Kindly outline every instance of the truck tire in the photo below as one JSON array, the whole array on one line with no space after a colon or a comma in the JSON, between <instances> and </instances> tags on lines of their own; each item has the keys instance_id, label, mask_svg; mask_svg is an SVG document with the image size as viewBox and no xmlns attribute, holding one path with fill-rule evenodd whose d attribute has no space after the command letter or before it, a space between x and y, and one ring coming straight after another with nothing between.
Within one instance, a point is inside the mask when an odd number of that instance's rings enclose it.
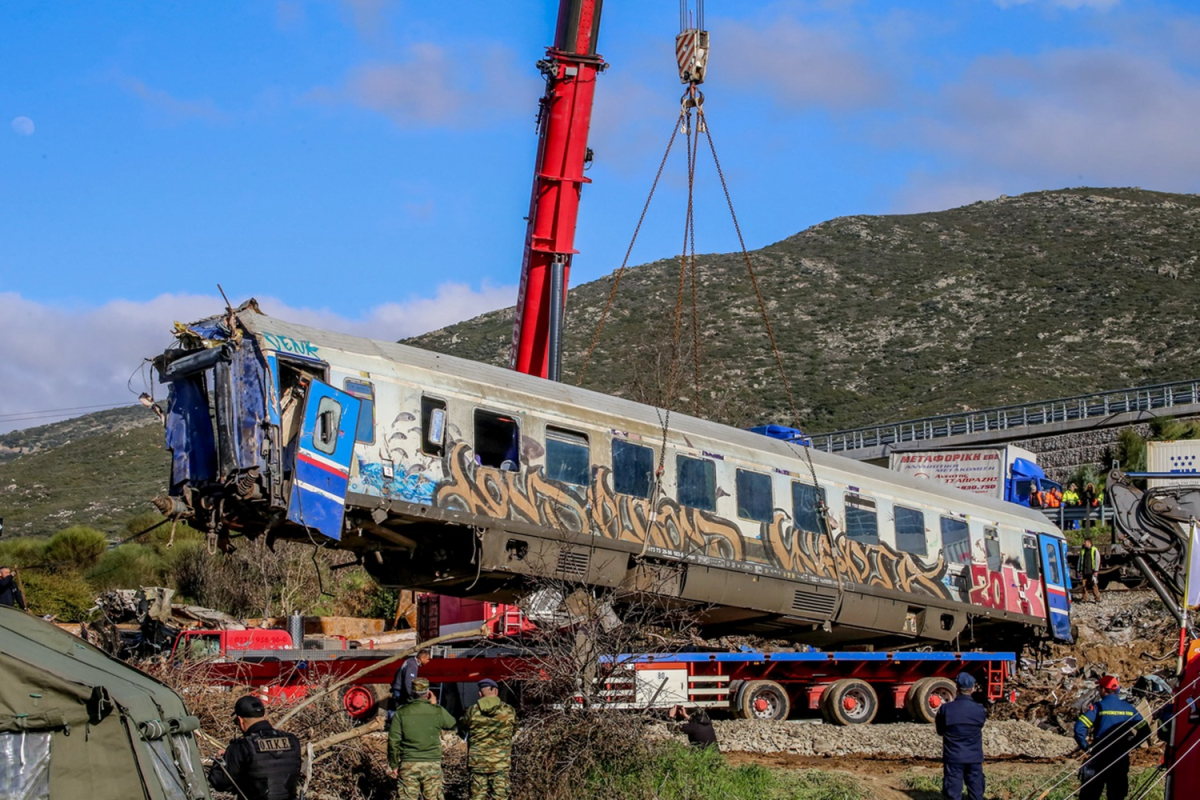
<instances>
[{"instance_id":1,"label":"truck tire","mask_svg":"<svg viewBox=\"0 0 1200 800\"><path fill-rule=\"evenodd\" d=\"M871 685L864 681L856 679L843 679L830 684L822 694L820 703L823 718L831 724L844 725L868 724L874 719L879 707L878 697Z\"/></svg>"},{"instance_id":2,"label":"truck tire","mask_svg":"<svg viewBox=\"0 0 1200 800\"><path fill-rule=\"evenodd\" d=\"M737 714L744 719L765 720L786 720L790 714L790 698L783 686L771 680L756 680L745 683L740 692Z\"/></svg>"},{"instance_id":3,"label":"truck tire","mask_svg":"<svg viewBox=\"0 0 1200 800\"><path fill-rule=\"evenodd\" d=\"M390 687L384 684L370 684L344 686L338 694L343 711L357 724L364 724L386 709L390 696Z\"/></svg>"},{"instance_id":4,"label":"truck tire","mask_svg":"<svg viewBox=\"0 0 1200 800\"><path fill-rule=\"evenodd\" d=\"M910 689L905 699L905 708L912 720L919 723L932 723L939 708L946 703L951 702L956 696L956 685L946 678L929 677L918 680Z\"/></svg>"}]
</instances>

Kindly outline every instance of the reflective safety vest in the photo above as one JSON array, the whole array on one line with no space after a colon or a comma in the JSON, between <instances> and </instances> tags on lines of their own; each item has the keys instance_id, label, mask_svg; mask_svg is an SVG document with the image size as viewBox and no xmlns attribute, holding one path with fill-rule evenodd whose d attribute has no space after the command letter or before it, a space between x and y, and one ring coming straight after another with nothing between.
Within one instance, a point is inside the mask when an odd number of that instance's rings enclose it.
<instances>
[{"instance_id":1,"label":"reflective safety vest","mask_svg":"<svg viewBox=\"0 0 1200 800\"><path fill-rule=\"evenodd\" d=\"M1075 739L1080 748L1086 752L1119 728L1122 733L1129 731L1135 726L1145 726L1145 720L1135 707L1120 698L1118 694L1114 693L1099 699L1092 703L1078 719L1074 729ZM1101 753L1105 761L1116 761L1126 756L1125 748L1120 745L1115 745ZM1089 746L1089 734L1092 741Z\"/></svg>"},{"instance_id":2,"label":"reflective safety vest","mask_svg":"<svg viewBox=\"0 0 1200 800\"><path fill-rule=\"evenodd\" d=\"M1092 574L1098 571L1100 559L1099 549L1093 546L1082 548L1080 552L1080 570L1084 575Z\"/></svg>"},{"instance_id":3,"label":"reflective safety vest","mask_svg":"<svg viewBox=\"0 0 1200 800\"><path fill-rule=\"evenodd\" d=\"M1063 495L1063 500L1065 504L1069 506L1080 505L1080 496L1076 491L1068 490Z\"/></svg>"}]
</instances>

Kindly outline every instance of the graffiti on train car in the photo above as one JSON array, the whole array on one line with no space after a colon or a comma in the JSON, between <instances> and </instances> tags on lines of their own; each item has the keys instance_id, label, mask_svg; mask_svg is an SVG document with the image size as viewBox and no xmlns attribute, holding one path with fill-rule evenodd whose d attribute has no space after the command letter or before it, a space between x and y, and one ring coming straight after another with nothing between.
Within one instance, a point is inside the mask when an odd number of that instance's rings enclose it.
<instances>
[{"instance_id":1,"label":"graffiti on train car","mask_svg":"<svg viewBox=\"0 0 1200 800\"><path fill-rule=\"evenodd\" d=\"M410 502L429 504L433 502L435 482L420 470L418 465L398 465L391 470L389 476L381 463L369 463L359 458L357 473L352 479L350 488L354 491L358 491L386 498L396 498Z\"/></svg>"},{"instance_id":2,"label":"graffiti on train car","mask_svg":"<svg viewBox=\"0 0 1200 800\"><path fill-rule=\"evenodd\" d=\"M738 526L713 513L685 506L665 496L654 503L647 499L615 493L611 470L606 467L595 467L591 492L593 522L601 536L639 544L648 541L650 547L687 554L697 554L734 561L753 560L747 553L746 543Z\"/></svg>"},{"instance_id":3,"label":"graffiti on train car","mask_svg":"<svg viewBox=\"0 0 1200 800\"><path fill-rule=\"evenodd\" d=\"M788 571L828 577L841 576L843 580L876 587L921 593L940 598L951 598L943 582L948 567L941 555L932 563L924 563L914 555L898 551L885 544L867 546L842 534L832 538L826 534L796 528L786 513L777 511L772 523L763 526L763 536L766 552L774 565Z\"/></svg>"},{"instance_id":4,"label":"graffiti on train car","mask_svg":"<svg viewBox=\"0 0 1200 800\"><path fill-rule=\"evenodd\" d=\"M828 536L794 528L788 515L778 511L772 523L762 525L761 541L746 538L735 523L716 514L685 506L667 497L654 501L615 492L610 468L594 466L591 488L575 487L548 479L542 467L513 472L479 467L469 446L460 442L453 445L446 459L446 477L433 489L432 502L440 508L554 528L569 534L599 536L686 555L699 555L736 562L758 562L787 572L833 580L840 579L869 586L920 593L939 598L951 597L943 582L948 567L942 558L927 564L911 554L899 552L884 544L868 546L840 534L832 542Z\"/></svg>"},{"instance_id":5,"label":"graffiti on train car","mask_svg":"<svg viewBox=\"0 0 1200 800\"><path fill-rule=\"evenodd\" d=\"M447 477L434 489L433 502L440 508L507 520L524 522L557 529L572 534L589 533L586 490L547 480L542 467L521 471L507 471L480 467L476 464L473 451L464 443L456 443L446 457Z\"/></svg>"}]
</instances>

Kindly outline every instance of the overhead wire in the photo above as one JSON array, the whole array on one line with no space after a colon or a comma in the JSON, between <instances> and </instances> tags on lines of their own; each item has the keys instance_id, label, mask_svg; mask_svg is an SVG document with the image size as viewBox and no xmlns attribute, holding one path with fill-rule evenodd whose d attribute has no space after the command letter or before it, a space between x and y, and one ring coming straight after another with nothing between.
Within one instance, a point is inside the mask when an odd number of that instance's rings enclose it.
<instances>
[{"instance_id":1,"label":"overhead wire","mask_svg":"<svg viewBox=\"0 0 1200 800\"><path fill-rule=\"evenodd\" d=\"M1200 681L1199 675L1185 685L1176 689L1169 700L1165 700L1156 707L1151 706L1150 715L1151 719L1144 720L1145 724L1149 725L1152 719L1158 721L1159 725L1165 725L1175 720L1180 714L1189 709L1188 704L1181 704L1170 717L1161 719L1157 717L1158 713L1170 703L1176 702L1182 694ZM1081 765L1077 762L1072 762L1062 772L1055 775L1027 795L1026 800L1042 800L1052 791L1066 781ZM1109 740L1101 740L1087 755L1092 758L1105 754L1125 741L1125 737L1116 737ZM1128 755L1141 746L1142 740L1139 741L1115 757L1119 758ZM1080 790L1094 779L1086 780L1066 798L1075 796Z\"/></svg>"},{"instance_id":2,"label":"overhead wire","mask_svg":"<svg viewBox=\"0 0 1200 800\"><path fill-rule=\"evenodd\" d=\"M52 416L62 413L103 410L126 407L135 407L139 403L122 402L71 407L0 413L0 421L9 421L19 418L32 418Z\"/></svg>"}]
</instances>

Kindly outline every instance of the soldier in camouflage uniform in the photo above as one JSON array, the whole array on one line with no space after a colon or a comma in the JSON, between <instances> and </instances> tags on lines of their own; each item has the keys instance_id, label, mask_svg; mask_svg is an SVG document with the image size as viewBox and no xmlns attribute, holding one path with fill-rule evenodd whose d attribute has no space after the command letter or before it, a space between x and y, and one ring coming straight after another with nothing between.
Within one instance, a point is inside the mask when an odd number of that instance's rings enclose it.
<instances>
[{"instance_id":1,"label":"soldier in camouflage uniform","mask_svg":"<svg viewBox=\"0 0 1200 800\"><path fill-rule=\"evenodd\" d=\"M395 712L389 730L388 744L389 776L398 779L398 797L402 800L444 800L442 764L441 731L455 729L456 723L454 717L436 703L436 697L429 690L429 680L417 677L413 682L414 698Z\"/></svg>"},{"instance_id":2,"label":"soldier in camouflage uniform","mask_svg":"<svg viewBox=\"0 0 1200 800\"><path fill-rule=\"evenodd\" d=\"M468 741L468 761L470 772L470 800L508 800L510 793L511 746L517 723L517 716L513 707L500 700L497 683L489 678L479 681L480 700L464 714L458 724L459 732Z\"/></svg>"}]
</instances>

